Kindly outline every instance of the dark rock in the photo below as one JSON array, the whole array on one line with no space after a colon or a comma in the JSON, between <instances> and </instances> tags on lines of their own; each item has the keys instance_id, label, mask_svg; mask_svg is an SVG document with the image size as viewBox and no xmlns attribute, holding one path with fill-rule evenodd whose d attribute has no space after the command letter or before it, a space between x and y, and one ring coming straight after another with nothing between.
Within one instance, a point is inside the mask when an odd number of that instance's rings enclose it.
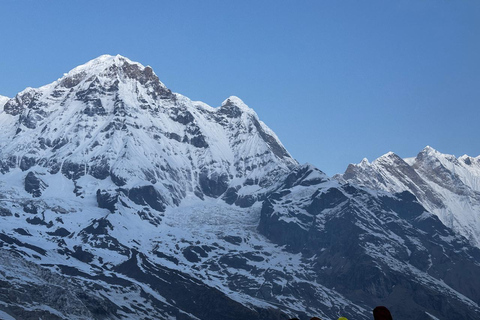
<instances>
[{"instance_id":1,"label":"dark rock","mask_svg":"<svg viewBox=\"0 0 480 320\"><path fill-rule=\"evenodd\" d=\"M34 197L39 197L42 195L42 191L46 189L49 186L39 178L31 171L26 175L24 183L25 192L26 191L29 193Z\"/></svg>"},{"instance_id":2,"label":"dark rock","mask_svg":"<svg viewBox=\"0 0 480 320\"><path fill-rule=\"evenodd\" d=\"M53 148L52 147L52 151L54 151L58 150L69 143L68 139L64 138L58 138L53 141L52 142L51 144Z\"/></svg>"},{"instance_id":3,"label":"dark rock","mask_svg":"<svg viewBox=\"0 0 480 320\"><path fill-rule=\"evenodd\" d=\"M109 230L113 230L113 225L106 219L97 219L99 220L94 220L90 225L81 231L82 232L91 235L107 235Z\"/></svg>"},{"instance_id":4,"label":"dark rock","mask_svg":"<svg viewBox=\"0 0 480 320\"><path fill-rule=\"evenodd\" d=\"M228 100L226 103L219 108L218 113L224 115L229 118L237 118L241 117L242 113L241 109L240 108L236 106Z\"/></svg>"},{"instance_id":5,"label":"dark rock","mask_svg":"<svg viewBox=\"0 0 480 320\"><path fill-rule=\"evenodd\" d=\"M190 139L190 144L198 148L208 148L209 146L205 139L206 138L202 135L196 135Z\"/></svg>"},{"instance_id":6,"label":"dark rock","mask_svg":"<svg viewBox=\"0 0 480 320\"><path fill-rule=\"evenodd\" d=\"M320 214L322 210L333 208L338 206L342 203L348 200L347 196L338 189L336 188L329 188L326 192L316 193L313 195L311 203L307 206L306 211L314 215Z\"/></svg>"},{"instance_id":7,"label":"dark rock","mask_svg":"<svg viewBox=\"0 0 480 320\"><path fill-rule=\"evenodd\" d=\"M186 125L193 122L194 120L194 118L192 114L188 111L180 111L179 109L175 109L176 112L171 115L172 120L173 120L180 123L184 125Z\"/></svg>"},{"instance_id":8,"label":"dark rock","mask_svg":"<svg viewBox=\"0 0 480 320\"><path fill-rule=\"evenodd\" d=\"M139 66L135 64L131 64L127 62L124 62L121 68L126 76L130 78L138 80L141 84L151 89L147 93L155 99L174 99L173 93L162 84L158 78L154 73L151 67L146 67L142 70Z\"/></svg>"},{"instance_id":9,"label":"dark rock","mask_svg":"<svg viewBox=\"0 0 480 320\"><path fill-rule=\"evenodd\" d=\"M166 133L166 136L170 139L177 140L175 141L181 142L182 140L181 136L175 133Z\"/></svg>"},{"instance_id":10,"label":"dark rock","mask_svg":"<svg viewBox=\"0 0 480 320\"><path fill-rule=\"evenodd\" d=\"M152 224L156 226L159 226L162 220L161 219L158 215L155 215L153 214L148 210L144 211L140 211L136 213L143 219L141 220L146 220L150 222Z\"/></svg>"},{"instance_id":11,"label":"dark rock","mask_svg":"<svg viewBox=\"0 0 480 320\"><path fill-rule=\"evenodd\" d=\"M298 252L303 249L308 238L308 235L302 227L294 223L287 223L281 220L279 215L274 214L273 203L269 200L265 200L262 206L261 215L258 230L269 239L278 244L287 245L288 249L294 252Z\"/></svg>"},{"instance_id":12,"label":"dark rock","mask_svg":"<svg viewBox=\"0 0 480 320\"><path fill-rule=\"evenodd\" d=\"M23 204L23 211L27 213L36 214L38 213L38 210L36 205L31 201L29 201Z\"/></svg>"},{"instance_id":13,"label":"dark rock","mask_svg":"<svg viewBox=\"0 0 480 320\"><path fill-rule=\"evenodd\" d=\"M20 164L20 169L23 171L25 171L29 169L35 165L37 161L37 159L32 157L23 156L21 159Z\"/></svg>"},{"instance_id":14,"label":"dark rock","mask_svg":"<svg viewBox=\"0 0 480 320\"><path fill-rule=\"evenodd\" d=\"M182 251L182 253L186 259L190 262L195 263L200 262L201 260L198 256L196 252L189 246Z\"/></svg>"},{"instance_id":15,"label":"dark rock","mask_svg":"<svg viewBox=\"0 0 480 320\"><path fill-rule=\"evenodd\" d=\"M54 236L65 237L69 236L71 233L67 230L64 228L62 227L57 229L53 232L47 232L47 234Z\"/></svg>"},{"instance_id":16,"label":"dark rock","mask_svg":"<svg viewBox=\"0 0 480 320\"><path fill-rule=\"evenodd\" d=\"M308 179L311 174L315 172L318 174L316 175L324 176L324 173L316 168L310 165L297 166L290 174L289 174L285 180L284 184L284 188L287 189L297 185L306 186L316 185L322 182L326 181L326 179L318 178L312 179Z\"/></svg>"},{"instance_id":17,"label":"dark rock","mask_svg":"<svg viewBox=\"0 0 480 320\"><path fill-rule=\"evenodd\" d=\"M67 214L69 211L66 209L62 207L58 206L55 206L50 208L52 212L53 212L61 214Z\"/></svg>"},{"instance_id":18,"label":"dark rock","mask_svg":"<svg viewBox=\"0 0 480 320\"><path fill-rule=\"evenodd\" d=\"M106 110L104 108L100 99L93 99L86 102L86 106L83 112L85 114L91 117L96 116L103 116L107 114Z\"/></svg>"},{"instance_id":19,"label":"dark rock","mask_svg":"<svg viewBox=\"0 0 480 320\"><path fill-rule=\"evenodd\" d=\"M15 116L19 114L23 111L24 107L19 103L18 98L14 98L16 99L11 99L7 101L7 102L4 106L4 111L7 113L13 115L11 116Z\"/></svg>"},{"instance_id":20,"label":"dark rock","mask_svg":"<svg viewBox=\"0 0 480 320\"><path fill-rule=\"evenodd\" d=\"M153 209L164 213L166 206L166 200L162 196L155 188L155 187L151 185L146 186L138 187L133 188L128 191L128 196L130 200L139 205L148 205Z\"/></svg>"},{"instance_id":21,"label":"dark rock","mask_svg":"<svg viewBox=\"0 0 480 320\"><path fill-rule=\"evenodd\" d=\"M5 112L14 116L18 115L23 113L25 109L36 109L38 100L42 94L34 90L30 90L22 93L21 95L19 94L13 99L8 100L4 107Z\"/></svg>"},{"instance_id":22,"label":"dark rock","mask_svg":"<svg viewBox=\"0 0 480 320\"><path fill-rule=\"evenodd\" d=\"M88 263L92 262L94 257L94 255L88 252L83 250L82 247L78 246L74 246L74 250L75 250L72 254L71 252L71 256L83 262Z\"/></svg>"},{"instance_id":23,"label":"dark rock","mask_svg":"<svg viewBox=\"0 0 480 320\"><path fill-rule=\"evenodd\" d=\"M247 263L248 260L240 256L227 254L223 256L219 259L219 263L222 265L226 265L225 266L237 269L242 269L247 271L251 271L254 267L252 266Z\"/></svg>"},{"instance_id":24,"label":"dark rock","mask_svg":"<svg viewBox=\"0 0 480 320\"><path fill-rule=\"evenodd\" d=\"M84 72L79 72L81 73L77 73L72 76L68 77L64 77L61 82L60 85L64 87L69 89L74 87L78 85L79 83L85 79L86 75L86 73Z\"/></svg>"},{"instance_id":25,"label":"dark rock","mask_svg":"<svg viewBox=\"0 0 480 320\"><path fill-rule=\"evenodd\" d=\"M112 181L115 185L120 187L125 185L127 181L128 180L124 177L122 177L114 173L112 169L110 172L110 177Z\"/></svg>"},{"instance_id":26,"label":"dark rock","mask_svg":"<svg viewBox=\"0 0 480 320\"><path fill-rule=\"evenodd\" d=\"M115 238L108 233L114 229L114 228L110 221L106 218L92 220L90 225L79 232L79 235L84 243L88 245L96 248L100 248L118 252L120 254L127 256L130 254L130 249L122 244Z\"/></svg>"},{"instance_id":27,"label":"dark rock","mask_svg":"<svg viewBox=\"0 0 480 320\"><path fill-rule=\"evenodd\" d=\"M36 128L37 120L41 119L38 114L32 113L30 109L26 115L20 115L19 122L25 126L25 127L30 129L34 129Z\"/></svg>"},{"instance_id":28,"label":"dark rock","mask_svg":"<svg viewBox=\"0 0 480 320\"><path fill-rule=\"evenodd\" d=\"M231 205L232 204L237 200L238 196L236 188L231 187L226 190L227 191L223 194L222 198L226 203Z\"/></svg>"},{"instance_id":29,"label":"dark rock","mask_svg":"<svg viewBox=\"0 0 480 320\"><path fill-rule=\"evenodd\" d=\"M36 252L44 256L46 255L46 251L43 249L33 245L19 241L20 240L11 237L5 234L1 233L0 234L0 241L2 241L9 244L14 244L20 247L22 247L27 248Z\"/></svg>"},{"instance_id":30,"label":"dark rock","mask_svg":"<svg viewBox=\"0 0 480 320\"><path fill-rule=\"evenodd\" d=\"M26 219L27 223L34 225L43 225L49 227L53 226L52 225L52 223L48 223L46 222L42 219L36 216L35 217Z\"/></svg>"},{"instance_id":31,"label":"dark rock","mask_svg":"<svg viewBox=\"0 0 480 320\"><path fill-rule=\"evenodd\" d=\"M223 194L227 190L228 186L228 181L229 179L227 174L223 173L219 174L215 172L210 175L209 176L208 172L202 171L199 176L199 183L202 190L203 194L208 195L207 196L216 198Z\"/></svg>"},{"instance_id":32,"label":"dark rock","mask_svg":"<svg viewBox=\"0 0 480 320\"><path fill-rule=\"evenodd\" d=\"M228 236L224 236L223 239L228 242L235 245L240 245L242 242L243 241L241 237L237 236L233 236L229 235Z\"/></svg>"},{"instance_id":33,"label":"dark rock","mask_svg":"<svg viewBox=\"0 0 480 320\"><path fill-rule=\"evenodd\" d=\"M31 234L27 231L22 228L15 228L14 231L21 235L27 236L31 236Z\"/></svg>"},{"instance_id":34,"label":"dark rock","mask_svg":"<svg viewBox=\"0 0 480 320\"><path fill-rule=\"evenodd\" d=\"M12 216L12 212L7 208L5 208L0 206L0 216L4 217L8 216Z\"/></svg>"},{"instance_id":35,"label":"dark rock","mask_svg":"<svg viewBox=\"0 0 480 320\"><path fill-rule=\"evenodd\" d=\"M79 91L77 91L75 95L77 100L83 101L88 103L90 101L95 101L99 95L103 95L106 91L96 76L93 76L95 77L88 80L92 80L91 81L87 89Z\"/></svg>"},{"instance_id":36,"label":"dark rock","mask_svg":"<svg viewBox=\"0 0 480 320\"><path fill-rule=\"evenodd\" d=\"M251 252L248 252L243 255L249 260L257 262L261 262L265 260L265 258L263 256L259 255L256 254Z\"/></svg>"},{"instance_id":37,"label":"dark rock","mask_svg":"<svg viewBox=\"0 0 480 320\"><path fill-rule=\"evenodd\" d=\"M158 257L169 261L172 262L177 265L179 264L179 260L176 257L164 254L163 252L156 251L152 252ZM188 261L188 258L187 259Z\"/></svg>"},{"instance_id":38,"label":"dark rock","mask_svg":"<svg viewBox=\"0 0 480 320\"><path fill-rule=\"evenodd\" d=\"M246 196L241 196L235 201L235 205L236 205L242 208L251 207L256 201L256 200L255 196L251 195L244 195Z\"/></svg>"},{"instance_id":39,"label":"dark rock","mask_svg":"<svg viewBox=\"0 0 480 320\"><path fill-rule=\"evenodd\" d=\"M118 201L119 197L119 193L115 191L115 192L97 189L96 196L97 202L99 207L102 208L108 209L111 213L114 213L116 209L116 205Z\"/></svg>"},{"instance_id":40,"label":"dark rock","mask_svg":"<svg viewBox=\"0 0 480 320\"><path fill-rule=\"evenodd\" d=\"M48 171L51 174L56 174L60 171L61 165L61 163L54 159L52 159L47 163Z\"/></svg>"},{"instance_id":41,"label":"dark rock","mask_svg":"<svg viewBox=\"0 0 480 320\"><path fill-rule=\"evenodd\" d=\"M10 169L15 168L16 166L17 160L16 162L17 158L16 156L11 156L4 160L0 160L0 171L3 175L4 174L10 171Z\"/></svg>"},{"instance_id":42,"label":"dark rock","mask_svg":"<svg viewBox=\"0 0 480 320\"><path fill-rule=\"evenodd\" d=\"M73 162L66 160L63 164L61 168L61 171L63 175L69 179L74 180L76 180L85 175L86 169L86 165Z\"/></svg>"},{"instance_id":43,"label":"dark rock","mask_svg":"<svg viewBox=\"0 0 480 320\"><path fill-rule=\"evenodd\" d=\"M247 178L244 182L243 185L245 186L258 185L259 182L258 179Z\"/></svg>"}]
</instances>

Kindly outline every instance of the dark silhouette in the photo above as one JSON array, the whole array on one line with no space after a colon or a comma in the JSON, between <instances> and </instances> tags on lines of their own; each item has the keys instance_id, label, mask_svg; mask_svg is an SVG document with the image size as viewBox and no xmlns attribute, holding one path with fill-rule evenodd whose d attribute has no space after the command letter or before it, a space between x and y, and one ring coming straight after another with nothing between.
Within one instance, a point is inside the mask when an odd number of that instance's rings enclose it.
<instances>
[{"instance_id":1,"label":"dark silhouette","mask_svg":"<svg viewBox=\"0 0 480 320\"><path fill-rule=\"evenodd\" d=\"M386 307L382 306L377 306L373 311L374 320L393 320L393 319L390 312Z\"/></svg>"}]
</instances>

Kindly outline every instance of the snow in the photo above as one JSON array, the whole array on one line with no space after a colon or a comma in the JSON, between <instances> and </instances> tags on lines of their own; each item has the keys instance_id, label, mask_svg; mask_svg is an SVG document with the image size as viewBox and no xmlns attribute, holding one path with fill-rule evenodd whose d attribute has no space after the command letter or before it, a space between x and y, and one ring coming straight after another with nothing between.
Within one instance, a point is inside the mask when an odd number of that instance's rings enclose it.
<instances>
[{"instance_id":1,"label":"snow","mask_svg":"<svg viewBox=\"0 0 480 320\"><path fill-rule=\"evenodd\" d=\"M431 320L440 320L440 319L434 316L427 312L425 312L426 315L430 317Z\"/></svg>"},{"instance_id":2,"label":"snow","mask_svg":"<svg viewBox=\"0 0 480 320\"><path fill-rule=\"evenodd\" d=\"M138 66L142 69L146 68L141 64L137 62L132 61L124 56L118 55L112 56L114 55L105 54L91 60L86 63L75 68L66 74L66 76L72 76L84 72L88 74L100 74L108 67L112 65L120 65L126 62L129 64L134 64Z\"/></svg>"},{"instance_id":3,"label":"snow","mask_svg":"<svg viewBox=\"0 0 480 320\"><path fill-rule=\"evenodd\" d=\"M256 115L255 111L247 106L239 97L235 96L231 96L229 97L223 101L221 107L223 107L227 105L233 105L237 107L244 112L251 114L256 116Z\"/></svg>"},{"instance_id":4,"label":"snow","mask_svg":"<svg viewBox=\"0 0 480 320\"><path fill-rule=\"evenodd\" d=\"M370 163L363 161L355 167L355 176L349 181L375 189L381 189L393 193L397 192L408 191L414 194L422 205L430 212L437 215L444 224L470 240L473 245L480 247L480 188L480 157L475 158L465 155L459 158L452 155L444 154L427 145L416 158L401 159L391 151ZM443 171L446 176L439 176ZM405 170L410 167L410 171Z\"/></svg>"},{"instance_id":5,"label":"snow","mask_svg":"<svg viewBox=\"0 0 480 320\"><path fill-rule=\"evenodd\" d=\"M15 320L15 318L4 312L0 310L0 319L7 320Z\"/></svg>"}]
</instances>

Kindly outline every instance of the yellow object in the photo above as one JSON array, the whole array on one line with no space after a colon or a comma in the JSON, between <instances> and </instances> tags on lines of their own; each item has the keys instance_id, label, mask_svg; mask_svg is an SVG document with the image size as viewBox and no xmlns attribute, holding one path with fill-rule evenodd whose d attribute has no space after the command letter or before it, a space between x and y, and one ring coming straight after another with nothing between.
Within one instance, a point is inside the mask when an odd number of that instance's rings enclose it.
<instances>
[{"instance_id":1,"label":"yellow object","mask_svg":"<svg viewBox=\"0 0 480 320\"><path fill-rule=\"evenodd\" d=\"M340 317L340 318L337 319L339 320L348 320L348 319L344 317Z\"/></svg>"}]
</instances>

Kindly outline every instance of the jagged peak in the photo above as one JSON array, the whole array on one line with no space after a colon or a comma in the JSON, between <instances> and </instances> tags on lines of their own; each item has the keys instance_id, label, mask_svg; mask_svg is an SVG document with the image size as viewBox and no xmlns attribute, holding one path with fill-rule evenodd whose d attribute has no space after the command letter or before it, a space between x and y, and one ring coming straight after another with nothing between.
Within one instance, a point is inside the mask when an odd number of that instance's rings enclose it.
<instances>
[{"instance_id":1,"label":"jagged peak","mask_svg":"<svg viewBox=\"0 0 480 320\"><path fill-rule=\"evenodd\" d=\"M76 67L67 73L66 76L84 72L89 73L97 73L101 72L107 68L114 65L121 66L125 63L136 65L143 70L146 67L141 64L133 61L123 56L119 55L112 55L104 54L87 62L87 63L80 65Z\"/></svg>"},{"instance_id":2,"label":"jagged peak","mask_svg":"<svg viewBox=\"0 0 480 320\"><path fill-rule=\"evenodd\" d=\"M420 152L422 153L431 155L434 154L439 154L440 152L428 145Z\"/></svg>"},{"instance_id":3,"label":"jagged peak","mask_svg":"<svg viewBox=\"0 0 480 320\"><path fill-rule=\"evenodd\" d=\"M366 166L370 165L370 163L368 159L367 158L363 158L361 162L358 164L361 166Z\"/></svg>"},{"instance_id":4,"label":"jagged peak","mask_svg":"<svg viewBox=\"0 0 480 320\"><path fill-rule=\"evenodd\" d=\"M390 151L386 153L380 157L378 158L389 158L398 157L394 152Z\"/></svg>"},{"instance_id":5,"label":"jagged peak","mask_svg":"<svg viewBox=\"0 0 480 320\"><path fill-rule=\"evenodd\" d=\"M375 160L373 163L377 164L380 163L389 163L403 161L403 159L392 151L389 151Z\"/></svg>"},{"instance_id":6,"label":"jagged peak","mask_svg":"<svg viewBox=\"0 0 480 320\"><path fill-rule=\"evenodd\" d=\"M56 82L65 87L71 88L79 84L83 81L89 79L98 79L100 76L108 79L135 79L143 85L148 84L153 84L157 91L163 91L171 93L159 79L150 66L145 66L140 63L131 60L123 56L119 55L114 56L105 54L93 59L82 65L76 67L67 73Z\"/></svg>"},{"instance_id":7,"label":"jagged peak","mask_svg":"<svg viewBox=\"0 0 480 320\"><path fill-rule=\"evenodd\" d=\"M445 162L445 161L450 162L454 162L458 161L456 157L454 155L442 153L435 149L429 146L427 146L416 156L416 161L426 161L424 160L432 161L435 159L436 161Z\"/></svg>"},{"instance_id":8,"label":"jagged peak","mask_svg":"<svg viewBox=\"0 0 480 320\"><path fill-rule=\"evenodd\" d=\"M255 111L246 105L239 97L235 96L230 96L222 102L221 108L236 107L242 111L251 114L256 115Z\"/></svg>"}]
</instances>

